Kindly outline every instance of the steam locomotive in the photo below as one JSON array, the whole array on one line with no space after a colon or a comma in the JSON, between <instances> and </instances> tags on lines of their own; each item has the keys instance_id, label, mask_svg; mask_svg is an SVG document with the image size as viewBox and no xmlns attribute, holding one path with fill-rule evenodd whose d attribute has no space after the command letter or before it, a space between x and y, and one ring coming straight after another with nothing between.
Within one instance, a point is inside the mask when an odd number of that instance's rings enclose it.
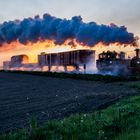
<instances>
[{"instance_id":1,"label":"steam locomotive","mask_svg":"<svg viewBox=\"0 0 140 140\"><path fill-rule=\"evenodd\" d=\"M140 49L136 49L136 56L134 58L130 59L125 59L125 53L123 52L118 53L114 51L115 52L109 52L111 51L104 52L100 54L99 53L98 60L96 62L97 70L98 68L99 73L108 73L108 74L110 73L118 75L122 75L135 74L140 74Z\"/></svg>"}]
</instances>

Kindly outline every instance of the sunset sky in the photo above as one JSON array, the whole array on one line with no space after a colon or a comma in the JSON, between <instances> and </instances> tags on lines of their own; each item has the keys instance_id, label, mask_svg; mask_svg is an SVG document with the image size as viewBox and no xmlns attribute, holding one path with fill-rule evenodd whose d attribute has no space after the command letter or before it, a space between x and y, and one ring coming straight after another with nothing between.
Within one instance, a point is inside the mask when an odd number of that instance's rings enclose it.
<instances>
[{"instance_id":1,"label":"sunset sky","mask_svg":"<svg viewBox=\"0 0 140 140\"><path fill-rule=\"evenodd\" d=\"M65 18L69 19L74 16L82 16L83 20L83 21L87 22L92 21L96 22L99 24L107 24L114 23L120 26L125 25L128 29L128 31L133 33L137 36L140 36L140 11L139 13L140 5L140 0L133 0L135 1L129 0L0 0L0 21L1 25L4 21L14 20L17 19L21 19L21 20L27 17L35 17L33 16L38 15L42 16L44 13L48 13L54 16L61 18ZM8 47L6 51L0 50L0 66L5 57L7 61L12 55L16 53L29 52L29 50L24 48L19 49L19 48L12 50L8 51Z\"/></svg>"}]
</instances>

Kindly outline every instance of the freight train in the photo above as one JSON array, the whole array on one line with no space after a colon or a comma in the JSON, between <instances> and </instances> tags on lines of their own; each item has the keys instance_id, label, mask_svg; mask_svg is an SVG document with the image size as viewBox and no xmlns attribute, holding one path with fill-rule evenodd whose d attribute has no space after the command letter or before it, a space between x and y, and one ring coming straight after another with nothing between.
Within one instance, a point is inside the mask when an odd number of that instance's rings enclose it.
<instances>
[{"instance_id":1,"label":"freight train","mask_svg":"<svg viewBox=\"0 0 140 140\"><path fill-rule=\"evenodd\" d=\"M19 68L25 68L26 71L28 67L29 68L39 68L39 70L43 70L44 66L45 67L49 68L45 71L51 71L53 66L60 67L58 66L63 66L65 72L68 72L67 67L70 66L74 67L75 71L78 71L79 73L79 70L82 66L82 71L83 69L85 73L88 68L88 63L92 62L91 64L93 68L96 64L96 67L98 71L98 73L103 74L123 75L134 74L140 74L140 49L136 49L136 54L134 58L130 59L126 59L125 57L125 53L123 52L118 53L114 51L112 53L111 51L103 52L102 53L98 55L98 58L95 63L95 52L94 50L90 50L86 49L88 50L78 50L65 52L51 53L47 54L49 53L42 52L42 53L38 55L38 60L37 64L33 64L29 63L29 59L27 55L21 55L13 56L11 57L11 61L7 61L3 63L3 68L6 70L13 69L18 70L22 70Z\"/></svg>"}]
</instances>

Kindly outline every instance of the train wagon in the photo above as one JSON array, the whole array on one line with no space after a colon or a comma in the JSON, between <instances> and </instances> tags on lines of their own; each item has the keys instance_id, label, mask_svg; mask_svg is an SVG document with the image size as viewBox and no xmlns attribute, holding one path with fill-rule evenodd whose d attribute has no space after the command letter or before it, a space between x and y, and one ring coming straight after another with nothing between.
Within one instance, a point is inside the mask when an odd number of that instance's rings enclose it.
<instances>
[{"instance_id":1,"label":"train wagon","mask_svg":"<svg viewBox=\"0 0 140 140\"><path fill-rule=\"evenodd\" d=\"M57 53L53 53L47 54L44 52L39 55L38 56L38 65L42 67L44 66L48 66L50 70L52 66L63 66L65 67L70 66L74 66L78 71L79 67L79 66L83 66L85 70L86 68L86 64L92 60L95 60L95 51L93 50L77 50L73 51L63 52Z\"/></svg>"}]
</instances>

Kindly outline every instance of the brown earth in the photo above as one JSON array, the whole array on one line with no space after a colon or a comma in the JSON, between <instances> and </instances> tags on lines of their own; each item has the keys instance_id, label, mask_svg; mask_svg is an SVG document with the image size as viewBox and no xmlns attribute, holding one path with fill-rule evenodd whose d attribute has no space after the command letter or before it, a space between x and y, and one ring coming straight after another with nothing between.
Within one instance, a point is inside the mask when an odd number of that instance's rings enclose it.
<instances>
[{"instance_id":1,"label":"brown earth","mask_svg":"<svg viewBox=\"0 0 140 140\"><path fill-rule=\"evenodd\" d=\"M107 83L90 81L76 80L68 79L52 78L44 77L29 75L22 74L8 73L0 72L0 133L9 131L14 130L18 128L23 128L29 125L28 123L30 118L35 115L40 123L40 124L46 122L53 119L60 119L66 116L68 116L74 113L78 113L89 112L98 109L103 108L107 106L123 96L124 97L129 95L133 95L138 94L137 90L129 87L128 82L123 83L118 82L114 83Z\"/></svg>"}]
</instances>

